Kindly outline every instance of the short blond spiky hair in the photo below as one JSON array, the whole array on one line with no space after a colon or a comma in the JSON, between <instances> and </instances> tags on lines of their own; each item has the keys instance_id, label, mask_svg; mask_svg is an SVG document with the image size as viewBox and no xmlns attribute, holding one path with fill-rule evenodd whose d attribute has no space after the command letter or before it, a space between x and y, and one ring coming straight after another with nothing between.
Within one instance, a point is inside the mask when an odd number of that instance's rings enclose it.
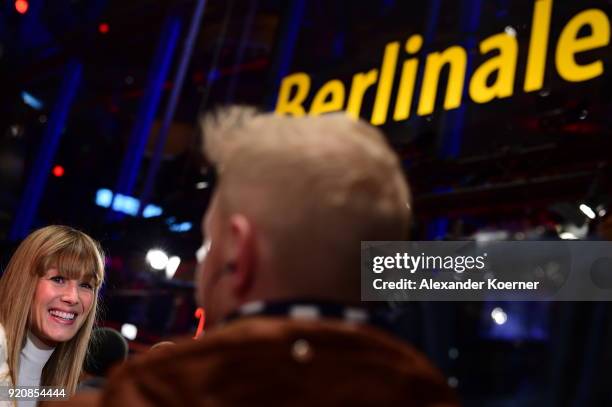
<instances>
[{"instance_id":1,"label":"short blond spiky hair","mask_svg":"<svg viewBox=\"0 0 612 407\"><path fill-rule=\"evenodd\" d=\"M379 130L361 121L356 121L341 113L314 117L292 118L269 114L256 114L253 109L235 107L203 121L205 154L217 165L219 176L218 198L225 212L240 212L250 217L270 242L279 267L307 270L311 267L337 269L351 269L359 280L360 240L401 240L406 238L411 218L409 190L398 159Z\"/></svg>"}]
</instances>

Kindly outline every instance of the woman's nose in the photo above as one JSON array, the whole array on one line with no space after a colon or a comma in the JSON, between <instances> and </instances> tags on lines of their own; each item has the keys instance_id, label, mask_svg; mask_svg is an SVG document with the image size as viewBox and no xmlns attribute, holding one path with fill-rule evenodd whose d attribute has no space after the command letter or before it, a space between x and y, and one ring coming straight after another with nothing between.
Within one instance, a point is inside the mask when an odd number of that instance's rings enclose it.
<instances>
[{"instance_id":1,"label":"woman's nose","mask_svg":"<svg viewBox=\"0 0 612 407\"><path fill-rule=\"evenodd\" d=\"M65 287L61 297L62 301L63 301L70 304L74 304L78 303L79 299L78 294L78 286L76 282L74 281L70 281Z\"/></svg>"}]
</instances>

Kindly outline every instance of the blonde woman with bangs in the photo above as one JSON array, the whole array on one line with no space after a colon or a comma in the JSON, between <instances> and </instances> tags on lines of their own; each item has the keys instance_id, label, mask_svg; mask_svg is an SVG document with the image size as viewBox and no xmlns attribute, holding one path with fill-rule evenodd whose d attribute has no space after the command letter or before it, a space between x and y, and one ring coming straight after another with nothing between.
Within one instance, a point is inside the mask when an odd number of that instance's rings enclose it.
<instances>
[{"instance_id":1,"label":"blonde woman with bangs","mask_svg":"<svg viewBox=\"0 0 612 407\"><path fill-rule=\"evenodd\" d=\"M42 228L32 233L19 245L0 280L0 386L58 386L66 389L67 394L74 394L83 364L96 313L98 292L104 277L103 253L98 243L84 233L69 227L52 225ZM35 405L35 402L19 401L18 406Z\"/></svg>"}]
</instances>

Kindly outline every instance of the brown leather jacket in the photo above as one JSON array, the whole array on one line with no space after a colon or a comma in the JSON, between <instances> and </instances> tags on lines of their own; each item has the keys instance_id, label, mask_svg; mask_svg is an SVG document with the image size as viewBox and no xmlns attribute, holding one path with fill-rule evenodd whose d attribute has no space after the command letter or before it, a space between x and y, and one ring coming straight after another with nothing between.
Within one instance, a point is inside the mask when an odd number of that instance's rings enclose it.
<instances>
[{"instance_id":1,"label":"brown leather jacket","mask_svg":"<svg viewBox=\"0 0 612 407\"><path fill-rule=\"evenodd\" d=\"M205 335L202 339L188 342L160 352L154 352L135 359L126 364L111 377L101 399L101 406L151 406L276 406L280 405L303 406L430 406L443 407L458 406L458 401L441 374L416 350L372 327L331 320L307 321L265 317L253 317L240 319Z\"/></svg>"}]
</instances>

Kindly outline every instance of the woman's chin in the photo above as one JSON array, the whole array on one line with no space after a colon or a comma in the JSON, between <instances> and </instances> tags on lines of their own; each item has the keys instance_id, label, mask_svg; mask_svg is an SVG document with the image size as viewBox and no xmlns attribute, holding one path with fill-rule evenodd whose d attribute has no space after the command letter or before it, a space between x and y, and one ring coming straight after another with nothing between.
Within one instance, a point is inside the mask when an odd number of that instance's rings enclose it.
<instances>
[{"instance_id":1,"label":"woman's chin","mask_svg":"<svg viewBox=\"0 0 612 407\"><path fill-rule=\"evenodd\" d=\"M47 326L43 328L42 332L38 333L35 332L36 336L46 344L50 346L55 346L59 343L66 342L72 339L76 334L78 330L79 324L75 320L74 324L67 325L55 322L50 322Z\"/></svg>"}]
</instances>

